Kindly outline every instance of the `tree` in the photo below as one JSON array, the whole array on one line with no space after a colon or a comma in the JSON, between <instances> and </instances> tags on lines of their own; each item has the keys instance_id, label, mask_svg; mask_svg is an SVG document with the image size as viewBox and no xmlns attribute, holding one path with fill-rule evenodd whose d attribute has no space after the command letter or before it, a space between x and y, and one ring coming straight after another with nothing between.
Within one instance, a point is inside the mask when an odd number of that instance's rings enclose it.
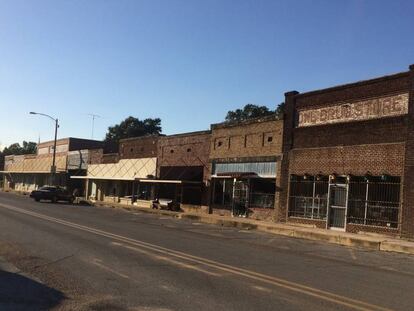
<instances>
[{"instance_id":1,"label":"tree","mask_svg":"<svg viewBox=\"0 0 414 311\"><path fill-rule=\"evenodd\" d=\"M37 149L37 144L34 142L29 142L23 141L22 153L25 154L32 154L36 153Z\"/></svg>"},{"instance_id":2,"label":"tree","mask_svg":"<svg viewBox=\"0 0 414 311\"><path fill-rule=\"evenodd\" d=\"M285 110L285 103L283 102L279 104L275 111L275 112L279 119L283 119L284 114Z\"/></svg>"},{"instance_id":3,"label":"tree","mask_svg":"<svg viewBox=\"0 0 414 311\"><path fill-rule=\"evenodd\" d=\"M233 111L228 111L228 112L225 119L227 122L235 122L242 121L254 118L268 116L268 115L272 115L276 112L274 111L269 109L268 107L264 106L260 106L252 104L248 104L243 107L243 109L237 109Z\"/></svg>"},{"instance_id":4,"label":"tree","mask_svg":"<svg viewBox=\"0 0 414 311\"><path fill-rule=\"evenodd\" d=\"M10 146L6 147L2 150L0 150L0 170L4 170L4 157L8 155L16 155L31 154L35 154L37 149L37 145L35 142L31 142L23 141L23 146L22 146L18 143L11 144Z\"/></svg>"},{"instance_id":5,"label":"tree","mask_svg":"<svg viewBox=\"0 0 414 311\"><path fill-rule=\"evenodd\" d=\"M37 144L35 142L31 142L23 141L23 145L22 146L18 143L11 144L11 145L5 148L4 149L2 153L4 155L15 155L32 154L36 153L37 148Z\"/></svg>"},{"instance_id":6,"label":"tree","mask_svg":"<svg viewBox=\"0 0 414 311\"><path fill-rule=\"evenodd\" d=\"M151 119L153 118L148 118L141 121L134 117L130 116L118 124L113 126L108 127L108 130L105 139L106 142L110 142L117 143L120 139L127 138L143 136L147 135L160 134L162 130L161 125L161 119L159 118Z\"/></svg>"}]
</instances>

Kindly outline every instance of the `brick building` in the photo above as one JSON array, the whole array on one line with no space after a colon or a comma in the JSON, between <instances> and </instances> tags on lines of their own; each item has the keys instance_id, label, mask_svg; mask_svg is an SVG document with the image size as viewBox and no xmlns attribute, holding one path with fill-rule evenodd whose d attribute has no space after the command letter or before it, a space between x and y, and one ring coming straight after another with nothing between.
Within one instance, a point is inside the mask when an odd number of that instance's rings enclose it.
<instances>
[{"instance_id":1,"label":"brick building","mask_svg":"<svg viewBox=\"0 0 414 311\"><path fill-rule=\"evenodd\" d=\"M199 211L201 205L203 210L208 211L208 190L207 186L209 175L208 161L210 141L210 131L201 131L167 136L155 135L124 139L119 141L119 153L107 154L97 149L94 154L95 162L88 165L88 172L86 176L77 176L73 179L84 179L88 185L87 198L96 201L102 201L136 205L142 207L150 207L153 200L160 199L167 201L171 201L183 210Z\"/></svg>"},{"instance_id":2,"label":"brick building","mask_svg":"<svg viewBox=\"0 0 414 311\"><path fill-rule=\"evenodd\" d=\"M210 176L209 165L210 139L210 131L199 131L160 137L158 141L157 176L157 180L147 181L156 185L156 197L167 199L171 199L177 202L182 210L201 211L208 211L208 181Z\"/></svg>"},{"instance_id":3,"label":"brick building","mask_svg":"<svg viewBox=\"0 0 414 311\"><path fill-rule=\"evenodd\" d=\"M87 199L94 201L100 201L118 203L129 205L133 204L142 207L151 207L151 200L154 195L154 191L151 187L147 187L147 183L143 183L143 180L154 179L156 175L158 135L145 136L125 139L120 139L119 144L118 153L105 153L104 149L94 150L91 154L91 159L86 176L74 176L73 179L84 180L87 189L86 194Z\"/></svg>"},{"instance_id":4,"label":"brick building","mask_svg":"<svg viewBox=\"0 0 414 311\"><path fill-rule=\"evenodd\" d=\"M410 236L414 236L413 170L414 160L412 149L414 145L414 67L410 66L410 71L379 78L301 94L296 91L285 93L285 101L286 107L284 125L283 154L281 177L276 184L284 190L280 195L277 221L312 224L318 227L353 232L365 231Z\"/></svg>"},{"instance_id":5,"label":"brick building","mask_svg":"<svg viewBox=\"0 0 414 311\"><path fill-rule=\"evenodd\" d=\"M282 152L282 141L283 121L272 115L272 116L235 123L223 123L211 125L210 160L212 174L211 183L211 206L214 213L240 215L261 219L273 219L275 210L276 178L278 174L280 157Z\"/></svg>"},{"instance_id":6,"label":"brick building","mask_svg":"<svg viewBox=\"0 0 414 311\"><path fill-rule=\"evenodd\" d=\"M158 140L161 135L149 135L145 136L132 138L121 139L119 143L119 158L121 159L144 158L157 157L158 149Z\"/></svg>"}]
</instances>

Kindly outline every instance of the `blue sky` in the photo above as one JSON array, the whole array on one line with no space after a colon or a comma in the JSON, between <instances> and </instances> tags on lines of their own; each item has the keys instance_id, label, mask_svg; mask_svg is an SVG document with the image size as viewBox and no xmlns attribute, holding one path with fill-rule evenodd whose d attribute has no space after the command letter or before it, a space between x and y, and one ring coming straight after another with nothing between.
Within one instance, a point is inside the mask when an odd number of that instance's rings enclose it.
<instances>
[{"instance_id":1,"label":"blue sky","mask_svg":"<svg viewBox=\"0 0 414 311\"><path fill-rule=\"evenodd\" d=\"M107 127L131 115L139 118L158 117L162 119L163 132L169 134L206 129L213 123L222 121L228 110L241 107L248 103L264 105L274 108L282 101L284 92L292 90L307 91L407 70L409 65L414 62L414 1L325 1L203 0L119 0L11 1L0 0L0 144L4 145L23 140L47 140L53 137L52 121L27 114L31 110L47 113L59 118L61 122L59 137L73 136L91 138L91 118L87 114L94 113L103 117L96 120L95 138L104 138Z\"/></svg>"}]
</instances>

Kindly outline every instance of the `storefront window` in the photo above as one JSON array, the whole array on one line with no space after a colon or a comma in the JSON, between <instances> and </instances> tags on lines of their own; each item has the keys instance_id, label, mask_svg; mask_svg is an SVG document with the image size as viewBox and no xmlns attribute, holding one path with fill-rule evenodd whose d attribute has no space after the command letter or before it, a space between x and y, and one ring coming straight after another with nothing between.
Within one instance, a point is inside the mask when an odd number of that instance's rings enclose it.
<instances>
[{"instance_id":1,"label":"storefront window","mask_svg":"<svg viewBox=\"0 0 414 311\"><path fill-rule=\"evenodd\" d=\"M253 178L250 181L250 200L249 205L250 207L267 208L274 208L275 192L276 188L275 183L275 179Z\"/></svg>"},{"instance_id":2,"label":"storefront window","mask_svg":"<svg viewBox=\"0 0 414 311\"><path fill-rule=\"evenodd\" d=\"M309 176L305 175L303 176L291 175L289 198L289 206L288 215L291 217L297 217L315 219L326 219L327 207L328 187L329 183L328 176Z\"/></svg>"},{"instance_id":3,"label":"storefront window","mask_svg":"<svg viewBox=\"0 0 414 311\"><path fill-rule=\"evenodd\" d=\"M182 201L181 203L185 204L200 205L202 202L203 186L200 184L188 184L182 186Z\"/></svg>"},{"instance_id":4,"label":"storefront window","mask_svg":"<svg viewBox=\"0 0 414 311\"><path fill-rule=\"evenodd\" d=\"M213 181L214 192L213 203L216 205L221 205L230 208L232 204L233 190L233 179L225 178L215 178Z\"/></svg>"},{"instance_id":5,"label":"storefront window","mask_svg":"<svg viewBox=\"0 0 414 311\"><path fill-rule=\"evenodd\" d=\"M151 200L151 191L152 185L148 183L140 183L138 188L137 195L137 199L142 200Z\"/></svg>"},{"instance_id":6,"label":"storefront window","mask_svg":"<svg viewBox=\"0 0 414 311\"><path fill-rule=\"evenodd\" d=\"M398 228L398 216L400 204L400 177L371 176L368 178L359 177L354 177L349 186L348 213L348 223Z\"/></svg>"}]
</instances>

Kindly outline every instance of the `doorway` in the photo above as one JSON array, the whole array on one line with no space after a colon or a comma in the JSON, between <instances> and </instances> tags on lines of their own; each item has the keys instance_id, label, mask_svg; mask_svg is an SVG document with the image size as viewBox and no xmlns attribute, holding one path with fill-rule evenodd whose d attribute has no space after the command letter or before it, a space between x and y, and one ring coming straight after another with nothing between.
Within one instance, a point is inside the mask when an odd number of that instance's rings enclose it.
<instances>
[{"instance_id":1,"label":"doorway","mask_svg":"<svg viewBox=\"0 0 414 311\"><path fill-rule=\"evenodd\" d=\"M347 210L348 200L348 184L329 184L329 209L328 227L331 229L341 230L345 231Z\"/></svg>"},{"instance_id":2,"label":"doorway","mask_svg":"<svg viewBox=\"0 0 414 311\"><path fill-rule=\"evenodd\" d=\"M248 197L249 189L248 180L242 179L244 180L240 180L234 179L233 188L233 199L232 212L233 216L237 216L246 217L247 215Z\"/></svg>"}]
</instances>

